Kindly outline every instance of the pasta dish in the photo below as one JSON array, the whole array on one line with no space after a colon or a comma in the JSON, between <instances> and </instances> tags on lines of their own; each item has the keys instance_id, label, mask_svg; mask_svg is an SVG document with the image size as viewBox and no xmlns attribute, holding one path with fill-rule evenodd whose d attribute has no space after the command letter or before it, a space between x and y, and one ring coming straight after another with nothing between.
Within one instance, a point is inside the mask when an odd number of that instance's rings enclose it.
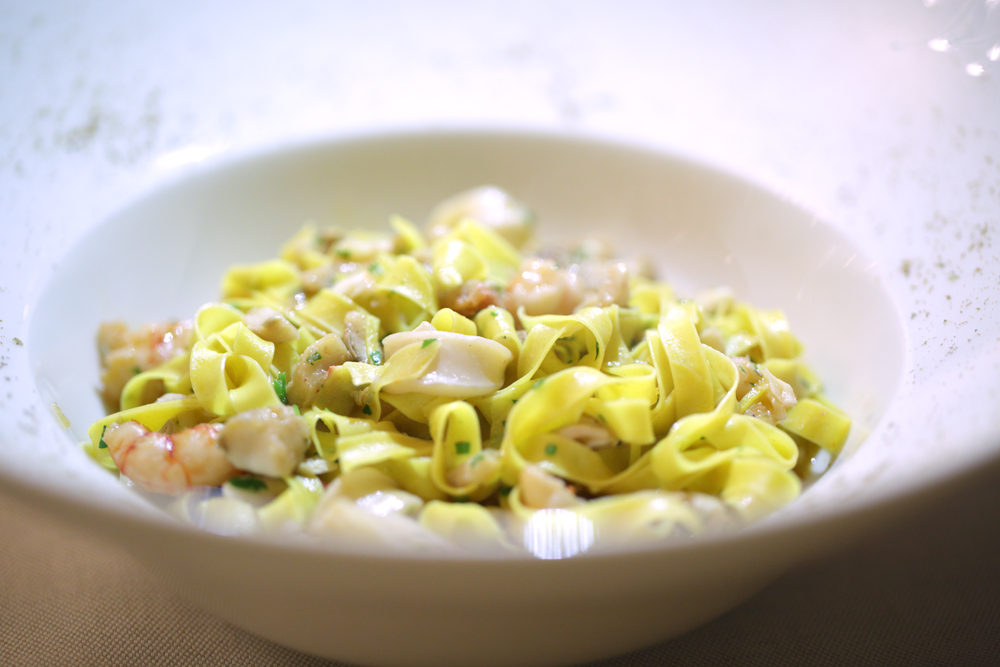
<instances>
[{"instance_id":1,"label":"pasta dish","mask_svg":"<svg viewBox=\"0 0 1000 667\"><path fill-rule=\"evenodd\" d=\"M273 533L349 543L374 542L392 547L534 551L538 531L562 530L560 557L597 545L675 539L741 526L791 501L841 451L851 420L824 397L819 379L801 359L802 347L781 312L756 309L722 288L681 299L641 261L617 259L597 240L540 246L533 212L497 187L481 187L455 196L437 206L422 229L396 216L385 233L304 226L269 262L231 267L222 280L220 300L202 306L192 318L131 329L121 322L105 323L98 334L103 398L110 414L89 426L88 454L140 491L162 499L173 514L213 530L232 534Z\"/></svg>"}]
</instances>

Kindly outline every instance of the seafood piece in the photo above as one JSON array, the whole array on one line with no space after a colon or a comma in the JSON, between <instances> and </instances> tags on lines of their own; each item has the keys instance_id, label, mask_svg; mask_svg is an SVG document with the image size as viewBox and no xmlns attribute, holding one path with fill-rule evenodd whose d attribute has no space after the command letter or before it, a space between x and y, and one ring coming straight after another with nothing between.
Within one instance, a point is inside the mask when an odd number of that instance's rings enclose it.
<instances>
[{"instance_id":1,"label":"seafood piece","mask_svg":"<svg viewBox=\"0 0 1000 667\"><path fill-rule=\"evenodd\" d=\"M219 436L219 443L231 462L242 470L270 477L283 477L291 475L303 460L310 445L310 429L306 421L288 406L257 408L240 413L230 418L225 424Z\"/></svg>"},{"instance_id":2,"label":"seafood piece","mask_svg":"<svg viewBox=\"0 0 1000 667\"><path fill-rule=\"evenodd\" d=\"M559 269L552 260L532 258L523 262L517 275L507 287L505 297L507 310L516 313L522 306L527 315L559 314L564 315L571 314L584 298L576 276L563 269Z\"/></svg>"},{"instance_id":3,"label":"seafood piece","mask_svg":"<svg viewBox=\"0 0 1000 667\"><path fill-rule=\"evenodd\" d=\"M101 397L109 412L119 411L121 393L126 383L136 374L155 368L188 349L192 339L193 323L189 320L151 324L131 330L122 322L103 323L99 328L97 339L101 369ZM149 397L149 403L156 399L155 394Z\"/></svg>"},{"instance_id":4,"label":"seafood piece","mask_svg":"<svg viewBox=\"0 0 1000 667\"><path fill-rule=\"evenodd\" d=\"M626 307L629 297L629 268L625 262L607 262L599 260L586 260L560 268L553 260L533 258L522 263L519 274L509 284L506 291L506 306L512 313L523 307L527 315L556 314L566 315L585 307L605 307L614 304Z\"/></svg>"},{"instance_id":5,"label":"seafood piece","mask_svg":"<svg viewBox=\"0 0 1000 667\"><path fill-rule=\"evenodd\" d=\"M413 392L431 395L463 398L485 395L498 390L503 386L506 367L513 357L512 353L501 344L478 336L439 331L426 321L412 331L389 335L382 341L385 358L391 363L394 355L407 346L417 344L423 347L436 343L438 347L434 360L417 376L402 378L385 385L382 390L389 394L399 394Z\"/></svg>"},{"instance_id":6,"label":"seafood piece","mask_svg":"<svg viewBox=\"0 0 1000 667\"><path fill-rule=\"evenodd\" d=\"M281 343L296 340L299 336L298 331L286 317L276 310L268 307L256 307L249 310L245 316L245 324L252 332L262 339L274 343Z\"/></svg>"},{"instance_id":7,"label":"seafood piece","mask_svg":"<svg viewBox=\"0 0 1000 667\"><path fill-rule=\"evenodd\" d=\"M746 357L730 357L736 366L738 374L737 379L736 396L737 400L742 400L746 395L754 386L758 382L762 379L761 369L757 364L752 362Z\"/></svg>"},{"instance_id":8,"label":"seafood piece","mask_svg":"<svg viewBox=\"0 0 1000 667\"><path fill-rule=\"evenodd\" d=\"M179 495L195 486L219 486L238 472L219 445L221 424L200 424L173 434L151 432L137 421L110 424L104 431L102 439L120 472L144 490L169 495Z\"/></svg>"},{"instance_id":9,"label":"seafood piece","mask_svg":"<svg viewBox=\"0 0 1000 667\"><path fill-rule=\"evenodd\" d=\"M521 502L524 506L535 509L567 508L582 502L562 479L548 473L536 465L527 465L521 470L518 481Z\"/></svg>"},{"instance_id":10,"label":"seafood piece","mask_svg":"<svg viewBox=\"0 0 1000 667\"><path fill-rule=\"evenodd\" d=\"M331 333L321 338L306 348L293 370L291 379L287 386L287 397L289 402L305 409L310 406L322 389L330 368L341 364L352 359L352 355L339 334Z\"/></svg>"},{"instance_id":11,"label":"seafood piece","mask_svg":"<svg viewBox=\"0 0 1000 667\"><path fill-rule=\"evenodd\" d=\"M500 451L493 449L484 449L446 472L446 481L453 487L460 488L475 484L483 484L496 480L500 472L501 456Z\"/></svg>"},{"instance_id":12,"label":"seafood piece","mask_svg":"<svg viewBox=\"0 0 1000 667\"><path fill-rule=\"evenodd\" d=\"M798 401L792 386L779 379L767 368L753 363L743 357L736 357L732 359L737 366L738 376L736 396L740 403L739 408L744 414L762 419L773 425L784 419L787 413Z\"/></svg>"},{"instance_id":13,"label":"seafood piece","mask_svg":"<svg viewBox=\"0 0 1000 667\"><path fill-rule=\"evenodd\" d=\"M606 427L585 415L580 422L563 427L555 432L564 437L574 440L594 450L620 445L620 439Z\"/></svg>"},{"instance_id":14,"label":"seafood piece","mask_svg":"<svg viewBox=\"0 0 1000 667\"><path fill-rule=\"evenodd\" d=\"M524 248L533 237L536 219L534 214L528 207L512 198L508 193L496 187L484 186L462 192L440 203L432 212L428 220L428 237L432 240L441 236L464 219L470 218L496 232L518 249Z\"/></svg>"},{"instance_id":15,"label":"seafood piece","mask_svg":"<svg viewBox=\"0 0 1000 667\"><path fill-rule=\"evenodd\" d=\"M440 308L450 308L463 316L471 318L480 311L488 307L501 304L501 294L499 289L489 283L478 280L467 280L458 289L440 296L439 301Z\"/></svg>"},{"instance_id":16,"label":"seafood piece","mask_svg":"<svg viewBox=\"0 0 1000 667\"><path fill-rule=\"evenodd\" d=\"M365 326L365 318L360 312L351 310L345 317L344 323L345 323L343 340L346 348L354 361L363 362L369 361L367 349L364 336Z\"/></svg>"}]
</instances>

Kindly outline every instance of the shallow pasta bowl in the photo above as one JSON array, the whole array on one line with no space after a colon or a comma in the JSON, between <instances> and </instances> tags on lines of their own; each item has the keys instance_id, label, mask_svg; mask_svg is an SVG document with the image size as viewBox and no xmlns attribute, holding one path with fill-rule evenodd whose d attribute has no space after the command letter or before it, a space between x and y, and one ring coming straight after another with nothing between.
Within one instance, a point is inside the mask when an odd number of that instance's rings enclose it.
<instances>
[{"instance_id":1,"label":"shallow pasta bowl","mask_svg":"<svg viewBox=\"0 0 1000 667\"><path fill-rule=\"evenodd\" d=\"M3 341L11 372L0 430L0 483L119 544L213 614L262 636L308 652L362 664L406 665L431 664L572 664L641 647L683 632L735 606L797 562L847 540L910 507L996 453L997 416L982 413L981 393L999 356L995 340L970 339L971 351L949 355L916 342L891 237L862 249L849 231L767 188L692 160L627 144L563 134L514 131L440 131L375 134L308 143L202 168L117 212L73 246L55 268L30 277L45 283L26 304L4 304L4 320L19 323L18 340ZM484 182L504 187L536 210L544 237L606 236L622 253L645 252L680 293L725 284L751 303L784 310L832 399L855 419L851 441L833 468L794 503L741 532L667 544L641 544L611 553L580 553L570 558L428 557L216 535L176 523L101 471L77 446L88 424L103 413L94 389L98 372L92 336L103 319L124 318L136 323L189 313L216 296L221 274L233 263L266 259L306 218L351 227L383 228L392 213L422 221L437 200ZM946 452L939 447L945 415L930 409L940 390L910 380L913 371L931 366L964 374L961 382L941 381L950 393ZM992 312L980 327L1000 330Z\"/></svg>"}]
</instances>

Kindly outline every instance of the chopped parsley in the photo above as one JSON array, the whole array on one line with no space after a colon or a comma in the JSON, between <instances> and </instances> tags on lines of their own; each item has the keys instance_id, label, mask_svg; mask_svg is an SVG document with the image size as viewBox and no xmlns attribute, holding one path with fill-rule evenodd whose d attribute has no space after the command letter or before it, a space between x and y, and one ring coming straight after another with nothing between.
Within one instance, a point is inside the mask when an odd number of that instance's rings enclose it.
<instances>
[{"instance_id":1,"label":"chopped parsley","mask_svg":"<svg viewBox=\"0 0 1000 667\"><path fill-rule=\"evenodd\" d=\"M268 486L264 481L252 476L238 476L228 480L231 485L239 489L254 492L265 490Z\"/></svg>"},{"instance_id":2,"label":"chopped parsley","mask_svg":"<svg viewBox=\"0 0 1000 667\"><path fill-rule=\"evenodd\" d=\"M372 411L369 405L365 404L362 409L362 413L366 415L372 415Z\"/></svg>"},{"instance_id":3,"label":"chopped parsley","mask_svg":"<svg viewBox=\"0 0 1000 667\"><path fill-rule=\"evenodd\" d=\"M547 456L554 456L557 452L557 446L555 443L551 443L546 446L544 451Z\"/></svg>"},{"instance_id":4,"label":"chopped parsley","mask_svg":"<svg viewBox=\"0 0 1000 667\"><path fill-rule=\"evenodd\" d=\"M294 404L291 406L296 414L296 415L301 416L301 413L298 405L294 405Z\"/></svg>"},{"instance_id":5,"label":"chopped parsley","mask_svg":"<svg viewBox=\"0 0 1000 667\"><path fill-rule=\"evenodd\" d=\"M500 315L499 311L494 310L489 312L490 316L495 317L493 318L498 318Z\"/></svg>"},{"instance_id":6,"label":"chopped parsley","mask_svg":"<svg viewBox=\"0 0 1000 667\"><path fill-rule=\"evenodd\" d=\"M600 341L595 341L595 358L599 356L600 347L599 342Z\"/></svg>"},{"instance_id":7,"label":"chopped parsley","mask_svg":"<svg viewBox=\"0 0 1000 667\"><path fill-rule=\"evenodd\" d=\"M338 249L335 251L337 256L341 258L346 259L350 258L351 254L349 250L343 249Z\"/></svg>"},{"instance_id":8,"label":"chopped parsley","mask_svg":"<svg viewBox=\"0 0 1000 667\"><path fill-rule=\"evenodd\" d=\"M321 360L322 356L318 351L310 355L307 359L308 363L313 364L317 361Z\"/></svg>"},{"instance_id":9,"label":"chopped parsley","mask_svg":"<svg viewBox=\"0 0 1000 667\"><path fill-rule=\"evenodd\" d=\"M439 339L433 338L429 338L423 340L421 348L425 348L435 342Z\"/></svg>"},{"instance_id":10,"label":"chopped parsley","mask_svg":"<svg viewBox=\"0 0 1000 667\"><path fill-rule=\"evenodd\" d=\"M369 272L375 275L381 275L384 273L384 269L377 262L373 262L369 267Z\"/></svg>"},{"instance_id":11,"label":"chopped parsley","mask_svg":"<svg viewBox=\"0 0 1000 667\"><path fill-rule=\"evenodd\" d=\"M381 365L382 361L382 352L378 350L373 350L369 355L369 361L374 365Z\"/></svg>"},{"instance_id":12,"label":"chopped parsley","mask_svg":"<svg viewBox=\"0 0 1000 667\"><path fill-rule=\"evenodd\" d=\"M282 403L288 405L287 392L287 383L286 374L283 372L279 372L277 377L272 382L274 390L277 396Z\"/></svg>"},{"instance_id":13,"label":"chopped parsley","mask_svg":"<svg viewBox=\"0 0 1000 667\"><path fill-rule=\"evenodd\" d=\"M137 375L141 373L142 372L140 368L137 366L135 367L133 367L132 371L133 375Z\"/></svg>"},{"instance_id":14,"label":"chopped parsley","mask_svg":"<svg viewBox=\"0 0 1000 667\"><path fill-rule=\"evenodd\" d=\"M501 496L508 496L514 488L507 485L500 485L498 491Z\"/></svg>"},{"instance_id":15,"label":"chopped parsley","mask_svg":"<svg viewBox=\"0 0 1000 667\"><path fill-rule=\"evenodd\" d=\"M104 449L108 448L108 446L104 439L104 434L107 428L106 424L102 429L102 430L98 446L99 449Z\"/></svg>"},{"instance_id":16,"label":"chopped parsley","mask_svg":"<svg viewBox=\"0 0 1000 667\"><path fill-rule=\"evenodd\" d=\"M453 498L453 502L458 503L466 503L470 500L468 496L458 496Z\"/></svg>"},{"instance_id":17,"label":"chopped parsley","mask_svg":"<svg viewBox=\"0 0 1000 667\"><path fill-rule=\"evenodd\" d=\"M459 441L454 443L455 449L457 454L461 455L469 453L471 447L470 442L466 441Z\"/></svg>"}]
</instances>

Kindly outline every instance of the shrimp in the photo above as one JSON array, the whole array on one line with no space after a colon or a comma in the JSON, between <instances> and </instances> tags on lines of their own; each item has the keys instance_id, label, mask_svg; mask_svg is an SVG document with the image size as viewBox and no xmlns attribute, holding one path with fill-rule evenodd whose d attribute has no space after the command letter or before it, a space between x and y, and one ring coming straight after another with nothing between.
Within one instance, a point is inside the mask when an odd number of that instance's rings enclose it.
<instances>
[{"instance_id":1,"label":"shrimp","mask_svg":"<svg viewBox=\"0 0 1000 667\"><path fill-rule=\"evenodd\" d=\"M480 311L490 306L500 305L500 294L498 289L489 283L477 280L470 280L465 282L456 290L444 295L440 295L439 302L442 307L448 307L466 317L472 318Z\"/></svg>"},{"instance_id":2,"label":"shrimp","mask_svg":"<svg viewBox=\"0 0 1000 667\"><path fill-rule=\"evenodd\" d=\"M506 308L515 314L522 306L527 315L557 314L566 315L571 314L584 297L575 275L557 267L551 260L530 259L522 263L518 274L508 286L506 292Z\"/></svg>"},{"instance_id":3,"label":"shrimp","mask_svg":"<svg viewBox=\"0 0 1000 667\"><path fill-rule=\"evenodd\" d=\"M174 434L152 432L136 421L110 424L104 431L102 438L120 472L142 489L166 495L179 495L195 486L219 486L238 473L218 443L222 424L200 424Z\"/></svg>"},{"instance_id":4,"label":"shrimp","mask_svg":"<svg viewBox=\"0 0 1000 667\"><path fill-rule=\"evenodd\" d=\"M626 263L588 259L560 268L553 260L541 259L529 259L520 266L520 272L507 287L506 300L508 310L515 312L522 306L528 315L555 314L568 315L579 309L592 306L603 307L615 304L626 306L629 298L629 269Z\"/></svg>"},{"instance_id":5,"label":"shrimp","mask_svg":"<svg viewBox=\"0 0 1000 667\"><path fill-rule=\"evenodd\" d=\"M188 349L194 325L190 320L147 325L131 331L123 322L109 322L101 325L97 338L101 370L101 397L109 412L119 411L120 407L120 396L125 385L135 374L155 368ZM155 400L156 395L148 397L149 402Z\"/></svg>"}]
</instances>

